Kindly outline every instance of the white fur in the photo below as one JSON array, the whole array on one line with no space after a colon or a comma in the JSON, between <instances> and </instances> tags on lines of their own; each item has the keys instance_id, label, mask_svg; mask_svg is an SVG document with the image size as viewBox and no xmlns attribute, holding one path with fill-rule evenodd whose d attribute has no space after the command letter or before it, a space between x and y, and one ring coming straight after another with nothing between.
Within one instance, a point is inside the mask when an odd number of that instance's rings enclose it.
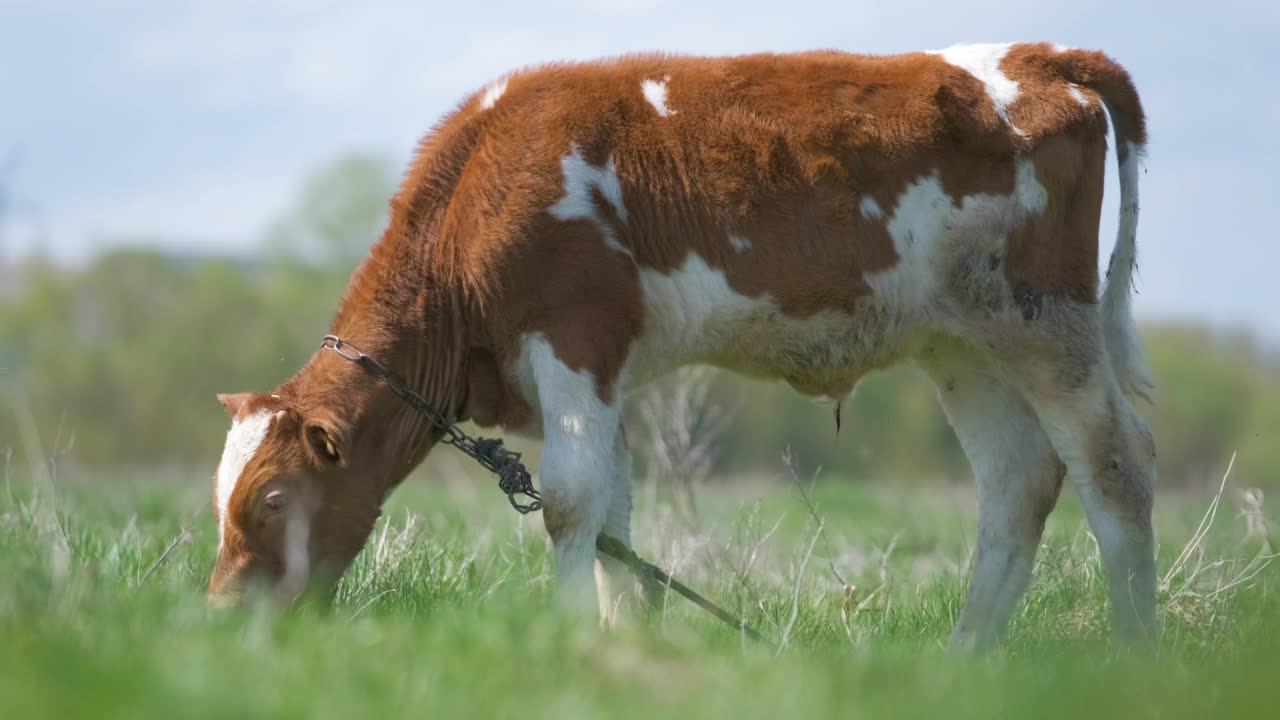
<instances>
[{"instance_id":1,"label":"white fur","mask_svg":"<svg viewBox=\"0 0 1280 720\"><path fill-rule=\"evenodd\" d=\"M1048 193L1045 187L1038 180L1034 163L1028 157L1018 157L1015 161L1015 194L1018 204L1014 214L1021 219L1031 215L1040 215L1045 211L1048 201Z\"/></svg>"},{"instance_id":2,"label":"white fur","mask_svg":"<svg viewBox=\"0 0 1280 720\"><path fill-rule=\"evenodd\" d=\"M773 309L775 303L769 298L752 299L736 292L729 286L724 272L710 268L701 256L690 251L681 267L668 274L642 267L639 275L647 314L644 335L633 348L631 359L634 379L642 383L682 364L707 359L761 316Z\"/></svg>"},{"instance_id":3,"label":"white fur","mask_svg":"<svg viewBox=\"0 0 1280 720\"><path fill-rule=\"evenodd\" d=\"M603 527L610 502L615 471L615 446L620 419L619 391L615 391L613 404L606 404L599 398L596 379L588 371L576 371L563 364L545 336L536 333L523 336L519 363L535 386L542 417L544 443L539 475L544 500L563 517L574 518L577 522L555 539L556 567L562 590L570 603L591 607L593 598L595 539Z\"/></svg>"},{"instance_id":4,"label":"white fur","mask_svg":"<svg viewBox=\"0 0 1280 720\"><path fill-rule=\"evenodd\" d=\"M1079 104L1086 108L1090 107L1091 103L1088 97L1084 93L1079 86L1074 83L1068 83L1068 92Z\"/></svg>"},{"instance_id":5,"label":"white fur","mask_svg":"<svg viewBox=\"0 0 1280 720\"><path fill-rule=\"evenodd\" d=\"M900 312L922 311L937 295L936 262L939 256L939 246L952 237L971 235L976 231L983 236L1000 238L1029 215L1043 213L1047 202L1047 191L1036 179L1034 163L1026 157L1016 159L1015 191L1011 196L980 194L966 196L958 209L953 198L946 193L936 171L911 183L898 198L894 212L887 224L899 261L894 267L865 276L877 299Z\"/></svg>"},{"instance_id":6,"label":"white fur","mask_svg":"<svg viewBox=\"0 0 1280 720\"><path fill-rule=\"evenodd\" d=\"M886 337L875 313L853 316L830 308L801 318L782 313L776 300L768 295L749 297L731 287L724 272L710 267L700 255L690 251L681 266L668 274L641 267L639 278L645 300L646 317L643 334L633 343L628 362L629 379L640 385L676 368L691 363L708 363L749 375L801 381L807 386L824 388L811 393L842 397L849 394L856 379L882 356L896 352L894 342Z\"/></svg>"},{"instance_id":7,"label":"white fur","mask_svg":"<svg viewBox=\"0 0 1280 720\"><path fill-rule=\"evenodd\" d=\"M671 78L668 74L660 81L647 79L642 81L641 85L643 94L646 99L655 109L660 116L665 117L675 112L669 109L666 102L667 94L667 84Z\"/></svg>"},{"instance_id":8,"label":"white fur","mask_svg":"<svg viewBox=\"0 0 1280 720\"><path fill-rule=\"evenodd\" d=\"M599 400L596 380L589 371L569 369L556 355L554 349L543 334L533 333L522 337L521 363L527 365L536 384L539 404L543 417L544 435L548 437L554 434L581 444L594 445L603 440L608 453L613 453L614 428L601 428L592 421L599 417L617 411Z\"/></svg>"},{"instance_id":9,"label":"white fur","mask_svg":"<svg viewBox=\"0 0 1280 720\"><path fill-rule=\"evenodd\" d=\"M751 249L752 245L751 240L745 237L736 235L729 235L728 239L735 252L741 255Z\"/></svg>"},{"instance_id":10,"label":"white fur","mask_svg":"<svg viewBox=\"0 0 1280 720\"><path fill-rule=\"evenodd\" d=\"M877 220L883 217L883 210L873 196L867 195L862 198L859 204L861 214L865 219L872 220Z\"/></svg>"},{"instance_id":11,"label":"white fur","mask_svg":"<svg viewBox=\"0 0 1280 720\"><path fill-rule=\"evenodd\" d=\"M910 184L898 198L896 208L887 225L899 262L887 270L866 274L865 278L879 300L889 306L900 308L921 308L934 297L936 290L934 267L935 247L947 223L955 224L953 217L965 209L955 210L950 197L944 192L939 175L935 172Z\"/></svg>"},{"instance_id":12,"label":"white fur","mask_svg":"<svg viewBox=\"0 0 1280 720\"><path fill-rule=\"evenodd\" d=\"M928 52L939 55L947 62L965 70L982 82L995 107L997 114L1017 134L1025 136L1023 132L1013 124L1008 115L1008 108L1017 98L1020 92L1018 83L1006 76L999 65L1011 47L1012 43L978 44L957 45L938 51Z\"/></svg>"},{"instance_id":13,"label":"white fur","mask_svg":"<svg viewBox=\"0 0 1280 720\"><path fill-rule=\"evenodd\" d=\"M633 258L633 253L619 242L612 228L600 215L592 197L592 189L598 190L622 222L627 222L627 212L623 202L622 188L611 156L603 167L592 166L582 155L576 143L561 159L561 166L564 179L564 197L547 210L559 220L587 219L593 222L601 232L607 245L612 249Z\"/></svg>"},{"instance_id":14,"label":"white fur","mask_svg":"<svg viewBox=\"0 0 1280 720\"><path fill-rule=\"evenodd\" d=\"M1138 185L1140 156L1143 149L1132 141L1126 141L1127 158L1120 162L1119 179L1123 200L1120 210L1120 220L1119 235L1126 239L1136 238L1138 215L1139 190ZM1136 247L1121 248L1129 254L1127 260L1132 261Z\"/></svg>"},{"instance_id":15,"label":"white fur","mask_svg":"<svg viewBox=\"0 0 1280 720\"><path fill-rule=\"evenodd\" d=\"M505 92L508 82L508 78L503 77L486 87L481 99L480 108L483 110L492 109Z\"/></svg>"},{"instance_id":16,"label":"white fur","mask_svg":"<svg viewBox=\"0 0 1280 720\"><path fill-rule=\"evenodd\" d=\"M1119 168L1120 190L1120 216L1116 242L1110 262L1102 300L1103 326L1108 352L1116 377L1127 394L1153 400L1154 385L1132 314L1131 287L1134 267L1136 262L1136 237L1139 209L1139 165L1143 148L1132 141L1126 141L1127 153Z\"/></svg>"},{"instance_id":17,"label":"white fur","mask_svg":"<svg viewBox=\"0 0 1280 720\"><path fill-rule=\"evenodd\" d=\"M230 500L241 475L267 435L272 421L284 411L273 413L266 410L262 410L238 421L234 421L228 435L217 473L215 496L220 532L220 546L224 535Z\"/></svg>"}]
</instances>

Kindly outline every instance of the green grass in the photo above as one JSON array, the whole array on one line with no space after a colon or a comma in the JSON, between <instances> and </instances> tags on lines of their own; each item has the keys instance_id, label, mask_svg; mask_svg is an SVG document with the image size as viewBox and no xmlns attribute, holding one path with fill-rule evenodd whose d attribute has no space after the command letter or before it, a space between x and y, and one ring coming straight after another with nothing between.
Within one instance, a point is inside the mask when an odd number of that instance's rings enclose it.
<instances>
[{"instance_id":1,"label":"green grass","mask_svg":"<svg viewBox=\"0 0 1280 720\"><path fill-rule=\"evenodd\" d=\"M664 496L639 493L636 534L640 551L777 639L795 614L787 648L755 646L673 595L665 608L606 632L558 613L549 602L551 564L539 519L519 520L489 485L446 487L413 480L397 495L330 608L209 610L201 598L216 543L205 480L173 482L102 478L60 483L56 499L13 479L11 489L0 488L0 717L555 717L1090 717L1266 717L1280 707L1280 603L1276 596L1277 570L1268 566L1249 581L1217 593L1258 550L1227 494L1211 530L1160 594L1165 641L1158 657L1111 652L1108 644L1105 588L1094 545L1070 496L1051 519L1034 582L1003 651L981 660L951 656L944 645L963 598L965 563L975 534L971 494L965 487L902 491L834 482L819 483L812 493L826 527L802 576L796 578L815 525L793 486L714 487L700 491L694 513ZM1162 574L1191 538L1210 497L1162 497L1157 510ZM191 532L155 570L147 573L184 528Z\"/></svg>"}]
</instances>

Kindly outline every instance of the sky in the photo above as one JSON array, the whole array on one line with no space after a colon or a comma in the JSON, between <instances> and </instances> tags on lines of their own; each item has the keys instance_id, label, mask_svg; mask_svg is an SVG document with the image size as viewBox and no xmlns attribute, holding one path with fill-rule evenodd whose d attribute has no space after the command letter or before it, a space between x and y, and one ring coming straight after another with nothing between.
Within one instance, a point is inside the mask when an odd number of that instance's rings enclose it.
<instances>
[{"instance_id":1,"label":"sky","mask_svg":"<svg viewBox=\"0 0 1280 720\"><path fill-rule=\"evenodd\" d=\"M82 261L116 244L147 242L178 252L255 254L267 225L287 211L303 178L347 150L373 151L404 167L417 140L465 95L513 68L548 60L592 58L645 49L711 55L830 48L868 54L943 48L958 42L1044 41L1107 51L1133 73L1148 113L1151 139L1142 188L1137 310L1141 319L1189 319L1254 330L1270 343L1280 343L1280 241L1271 219L1280 147L1280 3L1236 0L1193 3L1077 0L926 2L911 0L680 2L661 0L514 2L410 2L306 0L110 1L0 0L0 251L10 257L35 251L66 261ZM1111 168L1102 229L1104 253L1109 252L1116 225L1115 172Z\"/></svg>"}]
</instances>

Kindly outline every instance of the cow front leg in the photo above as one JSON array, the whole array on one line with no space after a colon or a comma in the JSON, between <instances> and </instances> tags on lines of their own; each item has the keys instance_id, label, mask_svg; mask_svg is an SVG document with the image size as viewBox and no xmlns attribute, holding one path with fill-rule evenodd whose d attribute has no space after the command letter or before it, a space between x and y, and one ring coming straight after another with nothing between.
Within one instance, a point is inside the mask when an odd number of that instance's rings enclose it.
<instances>
[{"instance_id":1,"label":"cow front leg","mask_svg":"<svg viewBox=\"0 0 1280 720\"><path fill-rule=\"evenodd\" d=\"M589 371L572 369L559 360L548 341L535 336L527 340L525 348L537 387L543 418L544 445L540 473L544 523L553 543L556 565L558 602L573 610L587 613L597 605L595 576L596 538L604 527L617 472L615 453L620 413L617 402L609 403L601 399L594 376Z\"/></svg>"},{"instance_id":2,"label":"cow front leg","mask_svg":"<svg viewBox=\"0 0 1280 720\"><path fill-rule=\"evenodd\" d=\"M630 529L632 505L631 480L631 458L623 430L620 426L614 444L614 465L608 506L602 532L627 546L631 547L631 533ZM596 569L596 583L600 614L605 624L612 626L616 622L632 586L630 572L624 564L609 556L598 554Z\"/></svg>"}]
</instances>

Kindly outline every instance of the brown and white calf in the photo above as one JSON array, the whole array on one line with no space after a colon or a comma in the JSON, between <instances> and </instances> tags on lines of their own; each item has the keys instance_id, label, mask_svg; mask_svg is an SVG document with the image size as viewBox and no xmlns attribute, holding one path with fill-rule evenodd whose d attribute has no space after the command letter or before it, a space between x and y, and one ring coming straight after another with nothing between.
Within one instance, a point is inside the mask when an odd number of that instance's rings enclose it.
<instances>
[{"instance_id":1,"label":"brown and white calf","mask_svg":"<svg viewBox=\"0 0 1280 720\"><path fill-rule=\"evenodd\" d=\"M1150 386L1131 315L1129 289L1134 261L1139 159L1145 142L1144 115L1129 75L1103 54L1043 44L969 45L887 57L825 52L714 58L643 55L596 62L555 64L513 72L468 98L425 138L392 205L390 224L351 280L330 330L390 366L447 415L544 439L540 484L562 592L572 602L591 603L597 533L629 538L631 460L621 427L626 392L682 364L707 363L754 376L783 379L805 395L844 398L866 372L910 359L929 373L978 478L980 529L968 598L952 640L963 648L996 643L1028 582L1042 528L1066 476L1081 496L1109 574L1116 629L1126 639L1155 636L1152 528L1153 441L1129 400ZM236 598L255 576L290 598L308 584L332 585L366 541L384 499L439 439L432 428L360 367L321 351L273 393L221 396L234 421L214 483L221 545L209 592L218 599ZM1098 234L1107 134L1106 107L1115 130L1122 217L1106 286L1098 288Z\"/></svg>"}]
</instances>

